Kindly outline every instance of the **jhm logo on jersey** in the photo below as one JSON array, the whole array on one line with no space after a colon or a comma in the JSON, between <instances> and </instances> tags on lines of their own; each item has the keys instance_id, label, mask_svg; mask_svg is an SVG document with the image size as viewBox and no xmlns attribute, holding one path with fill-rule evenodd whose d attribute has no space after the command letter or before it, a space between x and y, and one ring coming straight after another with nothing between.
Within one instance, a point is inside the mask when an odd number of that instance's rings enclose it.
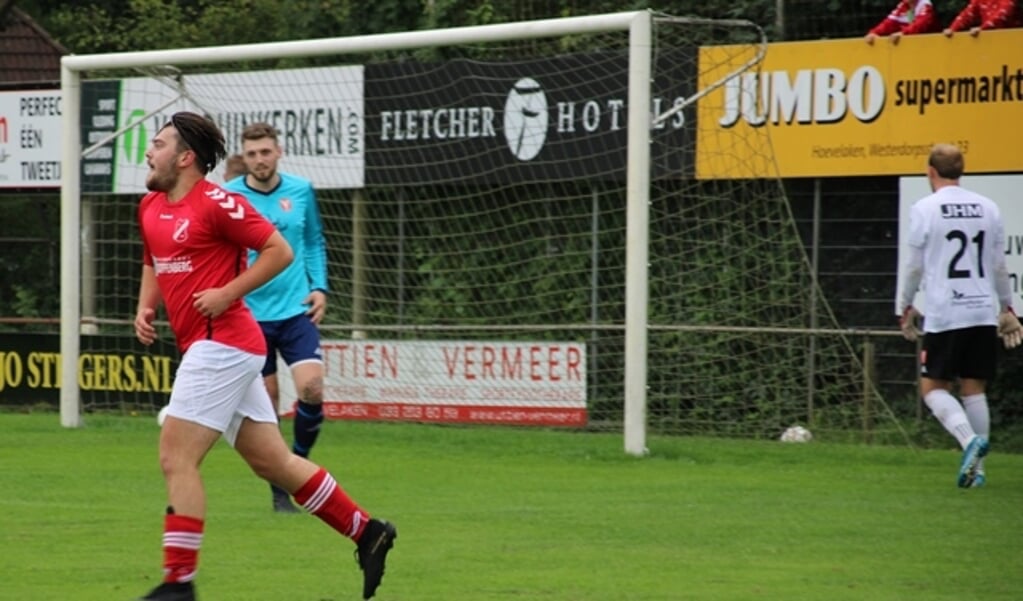
<instances>
[{"instance_id":1,"label":"jhm logo on jersey","mask_svg":"<svg viewBox=\"0 0 1023 601\"><path fill-rule=\"evenodd\" d=\"M974 203L950 203L941 205L941 214L942 218L984 218L982 205Z\"/></svg>"},{"instance_id":2,"label":"jhm logo on jersey","mask_svg":"<svg viewBox=\"0 0 1023 601\"><path fill-rule=\"evenodd\" d=\"M290 199L286 198L282 198L279 203L282 211L289 212L292 210L292 203Z\"/></svg>"},{"instance_id":3,"label":"jhm logo on jersey","mask_svg":"<svg viewBox=\"0 0 1023 601\"><path fill-rule=\"evenodd\" d=\"M750 73L729 80L724 87L724 112L717 122L722 128L731 128L742 118L751 126L758 127L770 122L773 126L783 122L787 124L825 124L841 122L850 114L862 123L869 123L878 118L883 111L886 95L884 79L879 70L872 65L863 65L848 74L838 68L799 69L791 78L788 71Z\"/></svg>"}]
</instances>

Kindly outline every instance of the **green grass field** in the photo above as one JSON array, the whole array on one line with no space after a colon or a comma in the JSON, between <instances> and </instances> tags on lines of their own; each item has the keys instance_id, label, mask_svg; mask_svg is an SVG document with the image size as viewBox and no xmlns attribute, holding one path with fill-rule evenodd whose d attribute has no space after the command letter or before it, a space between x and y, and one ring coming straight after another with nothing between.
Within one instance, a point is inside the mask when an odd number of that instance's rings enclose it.
<instances>
[{"instance_id":1,"label":"green grass field","mask_svg":"<svg viewBox=\"0 0 1023 601\"><path fill-rule=\"evenodd\" d=\"M687 438L651 438L651 456L640 460L623 455L621 435L520 429L329 422L314 454L369 512L394 520L400 530L378 601L486 601L871 600L1017 600L1023 597L1023 456L998 453L997 440L988 462L989 487L965 491L955 488L957 451ZM133 599L151 588L159 577L164 493L156 455L158 429L152 417L89 417L83 430L63 430L55 414L0 415L0 600L108 601ZM361 575L352 556L353 545L310 516L272 514L267 489L226 445L220 444L204 465L210 505L198 580L201 601L335 601L360 599Z\"/></svg>"}]
</instances>

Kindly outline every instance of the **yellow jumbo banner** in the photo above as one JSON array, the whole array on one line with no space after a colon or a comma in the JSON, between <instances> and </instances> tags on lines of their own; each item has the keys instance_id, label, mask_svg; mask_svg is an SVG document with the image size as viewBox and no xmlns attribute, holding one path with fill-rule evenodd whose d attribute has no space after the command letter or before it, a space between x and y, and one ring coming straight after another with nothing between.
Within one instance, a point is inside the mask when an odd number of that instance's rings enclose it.
<instances>
[{"instance_id":1,"label":"yellow jumbo banner","mask_svg":"<svg viewBox=\"0 0 1023 601\"><path fill-rule=\"evenodd\" d=\"M921 174L926 167L927 153L935 142L957 143L966 154L966 172L1023 172L1023 29L982 32L977 38L961 32L950 39L940 34L905 36L897 46L882 37L870 46L861 38L825 41L770 44L760 69L732 79L699 101L696 170L697 179ZM700 48L700 89L726 76L741 61L753 57L750 47L725 46Z\"/></svg>"}]
</instances>

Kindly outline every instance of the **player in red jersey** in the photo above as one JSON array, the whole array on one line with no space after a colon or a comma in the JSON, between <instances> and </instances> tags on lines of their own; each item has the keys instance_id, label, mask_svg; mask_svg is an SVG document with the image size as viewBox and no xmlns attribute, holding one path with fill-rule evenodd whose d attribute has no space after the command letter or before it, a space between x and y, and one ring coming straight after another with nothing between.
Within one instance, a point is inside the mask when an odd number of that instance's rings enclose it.
<instances>
[{"instance_id":1,"label":"player in red jersey","mask_svg":"<svg viewBox=\"0 0 1023 601\"><path fill-rule=\"evenodd\" d=\"M900 0L894 9L879 23L866 34L865 39L868 44L873 44L878 37L887 36L892 44L898 44L901 36L905 35L935 33L941 30L937 15L934 10L931 0Z\"/></svg>"},{"instance_id":2,"label":"player in red jersey","mask_svg":"<svg viewBox=\"0 0 1023 601\"><path fill-rule=\"evenodd\" d=\"M285 268L292 259L292 250L281 234L240 195L227 192L204 178L226 154L223 135L212 121L196 113L178 112L157 132L146 155L150 170L145 183L150 191L141 201L138 212L143 248L143 266L135 324L136 337L147 346L158 337L153 321L162 302L182 355L160 437L160 463L167 489L168 503L163 535L164 581L142 599L153 601L195 601L194 583L206 512L206 499L199 468L204 458L220 436L232 445L257 475L291 493L298 504L356 543L358 562L364 574L363 598L370 599L383 578L385 558L398 534L392 524L371 517L350 498L325 469L291 452L284 440L261 376L266 350L263 334L242 298ZM258 258L247 267L247 250L258 249Z\"/></svg>"},{"instance_id":3,"label":"player in red jersey","mask_svg":"<svg viewBox=\"0 0 1023 601\"><path fill-rule=\"evenodd\" d=\"M965 6L944 31L946 37L952 37L955 32L968 31L970 35L976 37L983 30L1014 28L1023 27L1023 12L1018 0L969 0Z\"/></svg>"}]
</instances>

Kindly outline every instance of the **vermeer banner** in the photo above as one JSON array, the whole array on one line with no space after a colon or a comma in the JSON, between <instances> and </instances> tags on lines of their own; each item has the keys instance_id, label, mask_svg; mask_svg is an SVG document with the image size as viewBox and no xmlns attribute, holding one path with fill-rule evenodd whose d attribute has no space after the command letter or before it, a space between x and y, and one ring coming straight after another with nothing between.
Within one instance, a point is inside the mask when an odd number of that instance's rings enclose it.
<instances>
[{"instance_id":1,"label":"vermeer banner","mask_svg":"<svg viewBox=\"0 0 1023 601\"><path fill-rule=\"evenodd\" d=\"M341 340L321 341L325 371L324 386L324 409L327 417L334 419L405 421L582 427L587 423L586 346L572 342L430 341ZM278 374L284 413L289 414L295 386L286 367L281 365Z\"/></svg>"},{"instance_id":2,"label":"vermeer banner","mask_svg":"<svg viewBox=\"0 0 1023 601\"><path fill-rule=\"evenodd\" d=\"M965 153L968 173L1023 171L1023 153L1018 149L1023 133L1023 30L985 31L976 38L960 33L950 39L939 34L904 37L896 46L883 39L870 46L860 39L770 44L762 69L736 78L700 101L697 113L701 128L697 135L696 173L699 179L758 177L803 177L918 174L924 170L931 145L943 141L959 145ZM700 87L726 74L714 66L742 49L734 47L705 47L700 50Z\"/></svg>"}]
</instances>

